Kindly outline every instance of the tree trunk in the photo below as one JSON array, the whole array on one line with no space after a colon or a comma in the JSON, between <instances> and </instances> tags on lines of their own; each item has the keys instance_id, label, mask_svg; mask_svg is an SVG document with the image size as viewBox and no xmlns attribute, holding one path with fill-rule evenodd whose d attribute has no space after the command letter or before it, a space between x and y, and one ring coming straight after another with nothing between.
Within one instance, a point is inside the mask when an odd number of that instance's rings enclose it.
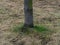
<instances>
[{"instance_id":1,"label":"tree trunk","mask_svg":"<svg viewBox=\"0 0 60 45\"><path fill-rule=\"evenodd\" d=\"M27 27L33 27L33 11L32 0L24 0L24 8L25 20L24 26Z\"/></svg>"}]
</instances>

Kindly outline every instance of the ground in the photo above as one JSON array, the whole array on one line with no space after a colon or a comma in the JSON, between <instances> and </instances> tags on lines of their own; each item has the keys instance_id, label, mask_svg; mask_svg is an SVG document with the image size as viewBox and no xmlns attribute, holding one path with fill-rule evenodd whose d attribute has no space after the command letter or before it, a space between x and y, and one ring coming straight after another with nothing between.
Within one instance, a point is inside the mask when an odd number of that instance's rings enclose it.
<instances>
[{"instance_id":1,"label":"ground","mask_svg":"<svg viewBox=\"0 0 60 45\"><path fill-rule=\"evenodd\" d=\"M11 30L14 26L24 23L24 14L23 10L24 12L23 7L23 0L0 0L0 45L41 45L41 39L39 39L33 36L31 37L30 35L20 34L20 35L17 33L12 32ZM58 0L33 0L33 5L34 13L33 11L34 15L34 24L39 24L40 25L41 24L51 29L52 30L56 31L56 32L52 34L50 38L53 39L46 44L49 45L60 45L60 1Z\"/></svg>"}]
</instances>

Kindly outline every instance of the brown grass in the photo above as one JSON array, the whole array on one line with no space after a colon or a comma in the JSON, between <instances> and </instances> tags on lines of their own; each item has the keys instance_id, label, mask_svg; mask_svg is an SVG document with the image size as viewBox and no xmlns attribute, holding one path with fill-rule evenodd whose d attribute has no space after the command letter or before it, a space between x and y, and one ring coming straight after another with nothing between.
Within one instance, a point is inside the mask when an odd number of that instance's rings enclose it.
<instances>
[{"instance_id":1,"label":"brown grass","mask_svg":"<svg viewBox=\"0 0 60 45\"><path fill-rule=\"evenodd\" d=\"M23 3L24 3L23 0L0 0L0 43L1 41L0 45L16 45L14 44L19 45L21 44L22 45L26 44L24 45L41 45L41 39L36 39L40 36L37 34L38 35L37 38L32 36L34 35L32 33L31 36L29 35L20 34L16 33L13 32L13 33L10 31L12 27L13 27L22 23L24 23L24 14L23 10L24 12L23 7L24 6ZM60 43L60 4L59 6L60 2L59 0L54 1L56 0L33 0L34 3L33 4L34 13L33 11L34 15L34 22L35 26L36 24L40 25L41 24L57 32L53 34L49 37L51 38L54 39L47 43L49 45L60 45L59 41ZM12 39L13 41L11 44ZM18 36L19 35L21 36ZM47 40L48 42L48 39Z\"/></svg>"}]
</instances>

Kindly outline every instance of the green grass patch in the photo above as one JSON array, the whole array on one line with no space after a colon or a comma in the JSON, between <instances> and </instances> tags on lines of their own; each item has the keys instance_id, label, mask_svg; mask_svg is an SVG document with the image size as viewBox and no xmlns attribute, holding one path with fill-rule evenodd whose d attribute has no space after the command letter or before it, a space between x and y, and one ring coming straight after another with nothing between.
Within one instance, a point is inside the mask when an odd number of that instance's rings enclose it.
<instances>
[{"instance_id":1,"label":"green grass patch","mask_svg":"<svg viewBox=\"0 0 60 45\"><path fill-rule=\"evenodd\" d=\"M52 30L45 26L41 25L36 25L32 28L27 28L29 27L25 28L24 29L26 33L29 33L33 31L34 32L40 33L46 35L47 34L51 34L52 32ZM20 25L17 25L12 28L13 32L20 32L23 26L23 24L18 24Z\"/></svg>"},{"instance_id":2,"label":"green grass patch","mask_svg":"<svg viewBox=\"0 0 60 45\"><path fill-rule=\"evenodd\" d=\"M41 33L39 34L43 37L49 37L54 31L43 25L36 25L34 27L34 31L37 33Z\"/></svg>"},{"instance_id":3,"label":"green grass patch","mask_svg":"<svg viewBox=\"0 0 60 45\"><path fill-rule=\"evenodd\" d=\"M25 28L24 27L24 32L22 34L26 35L24 34L29 35L34 37L34 35L37 36L39 36L43 38L43 37L46 38L50 38L50 36L54 33L53 30L52 30L47 27L43 25L36 25L32 28L27 28L29 27ZM17 33L21 33L21 30L23 26L23 24L19 24L19 25L14 26L12 29L13 32Z\"/></svg>"},{"instance_id":4,"label":"green grass patch","mask_svg":"<svg viewBox=\"0 0 60 45\"><path fill-rule=\"evenodd\" d=\"M28 27L23 29L25 30L22 34L20 31L23 26L23 24L20 24L18 25L13 28L13 32L19 33L19 35L23 36L21 35L26 36L28 36L32 38L41 39L43 43L44 42L52 40L51 39L51 35L54 33L53 30L52 30L47 27L43 25L36 25L32 28L28 28ZM34 45L34 43L32 44Z\"/></svg>"},{"instance_id":5,"label":"green grass patch","mask_svg":"<svg viewBox=\"0 0 60 45\"><path fill-rule=\"evenodd\" d=\"M44 26L40 25L42 26L34 26L34 29L39 32L45 32L49 30L49 29Z\"/></svg>"},{"instance_id":6,"label":"green grass patch","mask_svg":"<svg viewBox=\"0 0 60 45\"><path fill-rule=\"evenodd\" d=\"M20 25L15 25L12 29L12 31L17 33L18 32L19 33L20 32L22 27L23 27L23 24L18 24Z\"/></svg>"}]
</instances>

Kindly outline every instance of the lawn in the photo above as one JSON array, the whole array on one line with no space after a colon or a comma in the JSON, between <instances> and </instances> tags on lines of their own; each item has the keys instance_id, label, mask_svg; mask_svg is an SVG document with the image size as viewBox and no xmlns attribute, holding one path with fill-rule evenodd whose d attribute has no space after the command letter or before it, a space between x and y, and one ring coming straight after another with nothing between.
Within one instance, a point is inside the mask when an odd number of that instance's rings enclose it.
<instances>
[{"instance_id":1,"label":"lawn","mask_svg":"<svg viewBox=\"0 0 60 45\"><path fill-rule=\"evenodd\" d=\"M58 44L60 45L59 41L60 39L60 11L59 2L60 4L59 0L54 1L56 0L51 1L53 0L33 0L33 9L34 23L34 28L27 28L27 32L25 33L20 32L22 25L23 27L24 21L24 10L22 9L24 9L23 5L24 7L23 3L24 4L23 0L0 0L0 41L1 39L0 43L1 41L0 45L41 45L41 43L42 41L45 45L47 42L48 45L52 44L50 45L57 45L55 44L59 45ZM58 5L57 3L58 1Z\"/></svg>"}]
</instances>

